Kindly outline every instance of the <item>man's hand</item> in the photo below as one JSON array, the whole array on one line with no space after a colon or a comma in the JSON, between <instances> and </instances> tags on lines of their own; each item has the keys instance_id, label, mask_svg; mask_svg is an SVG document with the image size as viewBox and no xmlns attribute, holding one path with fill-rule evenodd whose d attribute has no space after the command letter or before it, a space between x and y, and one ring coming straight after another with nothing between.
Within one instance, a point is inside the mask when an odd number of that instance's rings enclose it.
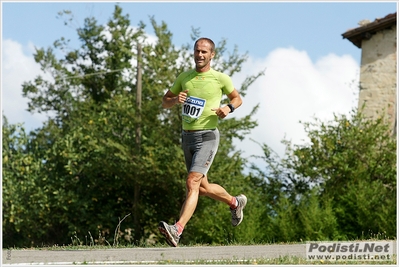
<instances>
[{"instance_id":1,"label":"man's hand","mask_svg":"<svg viewBox=\"0 0 399 267\"><path fill-rule=\"evenodd\" d=\"M187 96L188 90L186 90L181 92L180 92L176 98L177 99L177 103L183 104L181 103L183 103L187 100Z\"/></svg>"},{"instance_id":2,"label":"man's hand","mask_svg":"<svg viewBox=\"0 0 399 267\"><path fill-rule=\"evenodd\" d=\"M179 104L184 103L187 99L187 94L188 90L181 92L177 95L168 90L163 97L162 103L162 107L165 108L170 108L177 104Z\"/></svg>"},{"instance_id":3,"label":"man's hand","mask_svg":"<svg viewBox=\"0 0 399 267\"><path fill-rule=\"evenodd\" d=\"M227 106L225 106L221 108L212 108L212 111L215 111L215 113L218 117L223 119L224 118L230 113L230 108Z\"/></svg>"}]
</instances>

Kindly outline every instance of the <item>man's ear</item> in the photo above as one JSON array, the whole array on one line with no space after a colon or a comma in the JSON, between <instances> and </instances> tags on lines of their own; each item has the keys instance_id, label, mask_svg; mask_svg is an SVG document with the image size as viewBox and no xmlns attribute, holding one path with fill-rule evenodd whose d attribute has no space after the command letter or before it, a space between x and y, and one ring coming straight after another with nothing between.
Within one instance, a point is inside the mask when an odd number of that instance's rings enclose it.
<instances>
[{"instance_id":1,"label":"man's ear","mask_svg":"<svg viewBox=\"0 0 399 267\"><path fill-rule=\"evenodd\" d=\"M212 52L211 55L211 59L213 59L215 55L215 52Z\"/></svg>"}]
</instances>

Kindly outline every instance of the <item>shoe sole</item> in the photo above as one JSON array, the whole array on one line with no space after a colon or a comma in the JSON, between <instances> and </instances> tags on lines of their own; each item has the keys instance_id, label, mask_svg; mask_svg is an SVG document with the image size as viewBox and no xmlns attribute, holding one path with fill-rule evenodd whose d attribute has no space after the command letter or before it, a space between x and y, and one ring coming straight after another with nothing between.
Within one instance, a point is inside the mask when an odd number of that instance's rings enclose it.
<instances>
[{"instance_id":1,"label":"shoe sole","mask_svg":"<svg viewBox=\"0 0 399 267\"><path fill-rule=\"evenodd\" d=\"M164 225L165 224L167 224L164 222L160 222L158 228L162 235L163 234L165 237L167 244L173 247L177 247L178 245L177 243L173 241L173 238L169 231L168 231Z\"/></svg>"}]
</instances>

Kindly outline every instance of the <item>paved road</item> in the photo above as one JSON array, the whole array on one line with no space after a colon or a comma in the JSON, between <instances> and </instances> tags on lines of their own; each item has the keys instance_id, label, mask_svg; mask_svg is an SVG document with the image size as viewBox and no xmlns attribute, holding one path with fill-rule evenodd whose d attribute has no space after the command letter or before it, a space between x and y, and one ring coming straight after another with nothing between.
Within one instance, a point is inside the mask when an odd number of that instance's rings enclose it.
<instances>
[{"instance_id":1,"label":"paved road","mask_svg":"<svg viewBox=\"0 0 399 267\"><path fill-rule=\"evenodd\" d=\"M305 244L294 244L292 245L264 245L242 246L216 246L194 247L184 247L172 248L168 247L162 248L137 248L115 249L93 250L3 250L2 259L3 265L33 265L54 264L63 265L80 264L84 263L89 264L149 264L166 263L169 261L194 262L199 261L212 261L212 263L218 260L234 260L238 261L256 259L278 258L280 256L295 256L305 258ZM393 247L396 253L396 240Z\"/></svg>"},{"instance_id":2,"label":"paved road","mask_svg":"<svg viewBox=\"0 0 399 267\"><path fill-rule=\"evenodd\" d=\"M208 246L204 247L152 248L136 248L116 249L94 250L7 250L3 250L3 264L9 265L52 264L60 264L65 265L86 263L91 264L143 264L172 261L177 260L187 262L201 260L244 260L260 258L274 258L280 255L287 255L305 257L305 245L300 244L298 245L273 245L251 246Z\"/></svg>"}]
</instances>

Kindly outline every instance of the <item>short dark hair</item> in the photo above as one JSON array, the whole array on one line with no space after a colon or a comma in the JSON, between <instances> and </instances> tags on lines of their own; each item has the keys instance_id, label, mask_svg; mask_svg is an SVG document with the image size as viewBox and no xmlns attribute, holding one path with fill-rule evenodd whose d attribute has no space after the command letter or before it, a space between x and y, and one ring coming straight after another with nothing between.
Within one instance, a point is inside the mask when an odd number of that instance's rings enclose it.
<instances>
[{"instance_id":1,"label":"short dark hair","mask_svg":"<svg viewBox=\"0 0 399 267\"><path fill-rule=\"evenodd\" d=\"M197 39L194 45L194 51L196 48L196 46L199 41L203 41L203 40L208 42L211 46L211 52L214 52L215 50L215 45L213 41L210 38L202 37L198 39Z\"/></svg>"}]
</instances>

